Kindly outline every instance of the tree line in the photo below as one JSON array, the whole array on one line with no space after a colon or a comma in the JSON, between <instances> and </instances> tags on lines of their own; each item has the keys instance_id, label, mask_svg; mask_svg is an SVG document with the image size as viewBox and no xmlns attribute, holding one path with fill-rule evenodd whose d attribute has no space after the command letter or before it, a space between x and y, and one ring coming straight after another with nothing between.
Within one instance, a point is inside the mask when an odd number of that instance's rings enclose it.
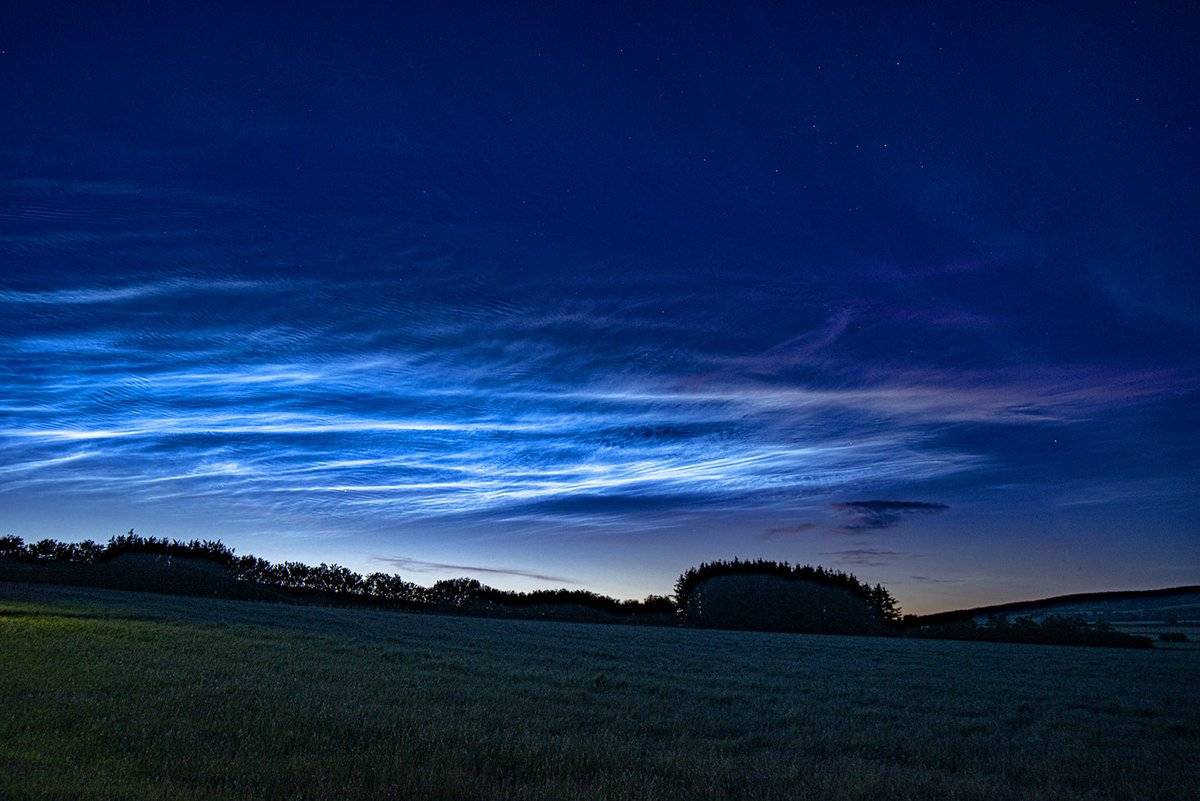
<instances>
[{"instance_id":1,"label":"tree line","mask_svg":"<svg viewBox=\"0 0 1200 801\"><path fill-rule=\"evenodd\" d=\"M903 616L896 600L882 584L871 585L846 572L823 567L765 560L720 560L689 568L677 578L672 596L651 595L641 600L621 600L585 590L551 589L522 592L497 589L470 578L451 578L424 587L394 574L375 572L364 575L337 564L274 563L252 555L240 555L218 540L181 540L140 536L131 531L101 544L91 540L75 543L46 539L30 543L17 536L0 536L0 579L5 579L4 560L34 568L17 578L110 587L100 580L103 568L122 569L118 557L136 555L198 560L224 568L222 575L206 583L161 581L170 570L156 568L138 573L126 571L118 588L305 602L348 603L457 614L814 633L906 635L923 638L1054 644L1150 647L1152 641L1072 618L969 621L922 626ZM71 569L54 573L55 565Z\"/></svg>"},{"instance_id":2,"label":"tree line","mask_svg":"<svg viewBox=\"0 0 1200 801\"><path fill-rule=\"evenodd\" d=\"M302 596L324 596L333 601L350 601L416 609L483 613L546 607L577 607L617 617L674 617L676 607L670 598L652 595L642 600L620 600L585 590L555 589L524 592L497 589L470 578L445 579L426 587L404 579L400 575L378 572L363 575L339 564L312 564L290 561L276 563L251 555L240 555L218 540L181 540L141 536L131 531L101 544L91 540L75 543L46 539L27 544L19 536L0 536L0 557L28 563L70 563L93 565L109 563L121 556L134 554L205 560L226 568L235 581L297 593Z\"/></svg>"}]
</instances>

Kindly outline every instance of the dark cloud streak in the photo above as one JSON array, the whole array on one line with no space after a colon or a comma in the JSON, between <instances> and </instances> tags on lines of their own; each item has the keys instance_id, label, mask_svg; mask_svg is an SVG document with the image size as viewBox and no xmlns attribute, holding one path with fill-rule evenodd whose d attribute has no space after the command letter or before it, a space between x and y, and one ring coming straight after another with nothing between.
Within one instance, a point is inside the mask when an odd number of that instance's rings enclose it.
<instances>
[{"instance_id":1,"label":"dark cloud streak","mask_svg":"<svg viewBox=\"0 0 1200 801\"><path fill-rule=\"evenodd\" d=\"M811 522L803 522L793 525L781 526L768 528L763 533L763 540L769 540L788 535L800 534L812 531L820 528L819 524Z\"/></svg>"},{"instance_id":2,"label":"dark cloud streak","mask_svg":"<svg viewBox=\"0 0 1200 801\"><path fill-rule=\"evenodd\" d=\"M943 512L950 508L947 504L931 502L898 500L866 500L836 503L831 506L835 511L849 519L841 528L848 531L873 531L895 527L911 516L935 514Z\"/></svg>"},{"instance_id":3,"label":"dark cloud streak","mask_svg":"<svg viewBox=\"0 0 1200 801\"><path fill-rule=\"evenodd\" d=\"M861 548L822 552L823 556L833 556L836 562L864 566L883 566L901 559L918 557L921 555L904 552L882 549Z\"/></svg>"}]
</instances>

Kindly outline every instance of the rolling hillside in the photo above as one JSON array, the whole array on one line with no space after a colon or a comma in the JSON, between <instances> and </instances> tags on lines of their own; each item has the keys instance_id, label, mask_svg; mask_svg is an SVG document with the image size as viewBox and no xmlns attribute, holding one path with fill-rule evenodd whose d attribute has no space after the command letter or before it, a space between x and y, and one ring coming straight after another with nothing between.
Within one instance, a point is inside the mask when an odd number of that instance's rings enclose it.
<instances>
[{"instance_id":1,"label":"rolling hillside","mask_svg":"<svg viewBox=\"0 0 1200 801\"><path fill-rule=\"evenodd\" d=\"M1012 618L1026 616L1038 619L1051 615L1080 616L1091 622L1105 620L1113 624L1144 623L1174 624L1187 623L1200 623L1200 585L1136 591L1101 592L1065 595L1030 601L1014 602L932 614L918 617L916 621L918 625L930 625L974 619L978 623L994 616Z\"/></svg>"}]
</instances>

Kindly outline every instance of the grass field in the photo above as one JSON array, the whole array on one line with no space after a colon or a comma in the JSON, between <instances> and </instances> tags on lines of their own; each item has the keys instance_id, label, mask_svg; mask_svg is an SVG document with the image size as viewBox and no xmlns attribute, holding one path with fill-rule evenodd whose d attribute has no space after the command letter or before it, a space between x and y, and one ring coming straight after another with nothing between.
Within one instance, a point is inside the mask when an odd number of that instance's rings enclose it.
<instances>
[{"instance_id":1,"label":"grass field","mask_svg":"<svg viewBox=\"0 0 1200 801\"><path fill-rule=\"evenodd\" d=\"M19 584L0 584L0 797L7 799L775 799L1174 799L1195 798L1200 776L1200 652L1149 651L748 633L477 619L199 599Z\"/></svg>"}]
</instances>

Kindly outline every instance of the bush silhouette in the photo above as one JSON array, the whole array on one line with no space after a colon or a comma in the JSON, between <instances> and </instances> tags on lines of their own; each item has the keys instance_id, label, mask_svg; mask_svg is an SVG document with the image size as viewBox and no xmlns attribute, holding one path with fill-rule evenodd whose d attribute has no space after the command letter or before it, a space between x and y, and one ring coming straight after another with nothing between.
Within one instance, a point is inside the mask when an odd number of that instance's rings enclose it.
<instances>
[{"instance_id":1,"label":"bush silhouette","mask_svg":"<svg viewBox=\"0 0 1200 801\"><path fill-rule=\"evenodd\" d=\"M1092 625L1080 617L1050 615L1039 621L1027 615L1010 620L1003 616L994 616L981 624L971 620L920 627L910 632L910 636L934 639L947 639L1018 643L1143 648L1153 647L1153 641L1147 637L1129 634L1115 630L1102 621Z\"/></svg>"}]
</instances>

